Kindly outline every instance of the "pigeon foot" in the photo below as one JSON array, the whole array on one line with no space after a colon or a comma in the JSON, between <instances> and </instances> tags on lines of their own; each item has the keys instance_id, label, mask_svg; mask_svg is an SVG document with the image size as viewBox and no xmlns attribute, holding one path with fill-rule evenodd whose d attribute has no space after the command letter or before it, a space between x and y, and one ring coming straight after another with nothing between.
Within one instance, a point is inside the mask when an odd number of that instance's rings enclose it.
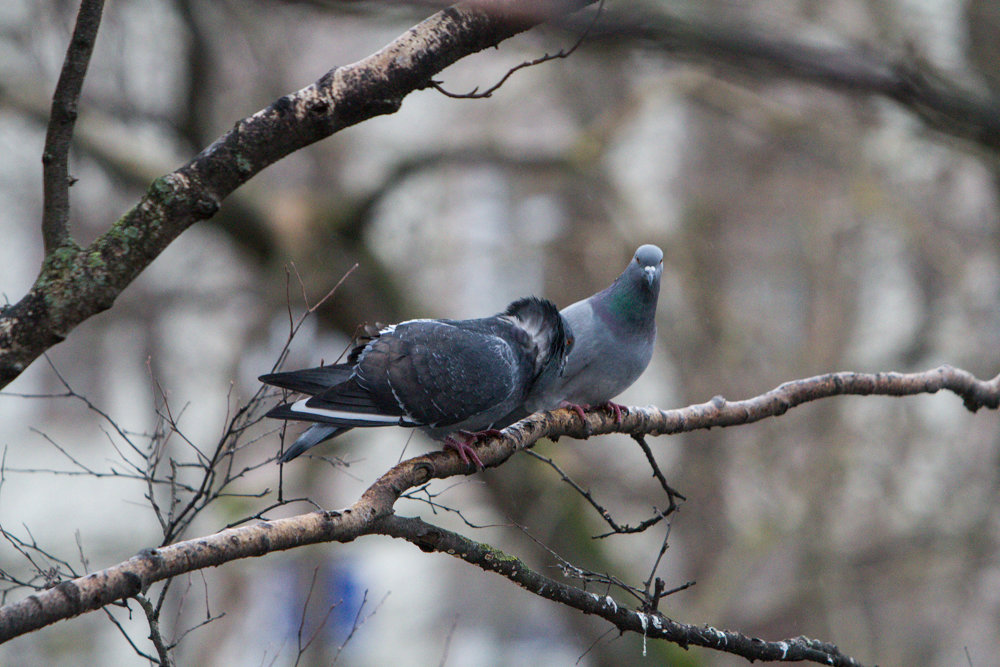
<instances>
[{"instance_id":1,"label":"pigeon foot","mask_svg":"<svg viewBox=\"0 0 1000 667\"><path fill-rule=\"evenodd\" d=\"M610 410L614 413L616 425L621 425L623 414L623 407L626 413L627 411L627 407L623 405L615 403L610 400L600 406Z\"/></svg>"},{"instance_id":2,"label":"pigeon foot","mask_svg":"<svg viewBox=\"0 0 1000 667\"><path fill-rule=\"evenodd\" d=\"M586 421L585 410L588 406L572 403L564 400L560 402L560 407L568 408L574 411L580 418L582 424L586 427Z\"/></svg>"},{"instance_id":3,"label":"pigeon foot","mask_svg":"<svg viewBox=\"0 0 1000 667\"><path fill-rule=\"evenodd\" d=\"M613 412L616 425L621 425L622 421L623 415L627 411L627 407L613 402L609 400L601 404L595 405L585 405L577 404L566 401L560 402L560 407L572 409L580 418L581 422L586 429L587 425L585 411L594 407L607 409Z\"/></svg>"},{"instance_id":4,"label":"pigeon foot","mask_svg":"<svg viewBox=\"0 0 1000 667\"><path fill-rule=\"evenodd\" d=\"M458 432L458 434L453 434L446 437L443 445L444 449L451 449L457 452L463 462L466 464L474 463L478 470L483 471L485 467L482 461L471 445L477 438L479 434L464 432Z\"/></svg>"},{"instance_id":5,"label":"pigeon foot","mask_svg":"<svg viewBox=\"0 0 1000 667\"><path fill-rule=\"evenodd\" d=\"M590 427L586 420L585 410L591 406L576 404L564 400L560 402L560 407L568 408L574 411L579 416L584 432L583 439L589 439L591 432Z\"/></svg>"}]
</instances>

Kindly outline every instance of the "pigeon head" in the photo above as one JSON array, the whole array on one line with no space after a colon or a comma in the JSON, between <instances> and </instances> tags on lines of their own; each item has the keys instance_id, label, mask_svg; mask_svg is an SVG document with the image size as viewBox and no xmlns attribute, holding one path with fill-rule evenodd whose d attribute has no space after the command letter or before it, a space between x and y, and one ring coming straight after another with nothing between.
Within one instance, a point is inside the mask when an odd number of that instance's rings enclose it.
<instances>
[{"instance_id":1,"label":"pigeon head","mask_svg":"<svg viewBox=\"0 0 1000 667\"><path fill-rule=\"evenodd\" d=\"M547 378L555 379L561 373L574 342L572 331L568 322L552 302L534 297L527 297L517 300L509 305L504 314L528 334L534 345L533 380L536 384L540 381L545 382Z\"/></svg>"},{"instance_id":2,"label":"pigeon head","mask_svg":"<svg viewBox=\"0 0 1000 667\"><path fill-rule=\"evenodd\" d=\"M655 284L658 286L663 267L663 251L658 247L651 244L646 244L638 248L634 256L634 262L641 270L647 285L652 288Z\"/></svg>"},{"instance_id":3,"label":"pigeon head","mask_svg":"<svg viewBox=\"0 0 1000 667\"><path fill-rule=\"evenodd\" d=\"M591 301L595 307L622 325L627 322L636 325L641 321L650 327L658 298L663 264L663 254L661 248L648 244L639 247L632 260L620 276L607 288L593 297Z\"/></svg>"}]
</instances>

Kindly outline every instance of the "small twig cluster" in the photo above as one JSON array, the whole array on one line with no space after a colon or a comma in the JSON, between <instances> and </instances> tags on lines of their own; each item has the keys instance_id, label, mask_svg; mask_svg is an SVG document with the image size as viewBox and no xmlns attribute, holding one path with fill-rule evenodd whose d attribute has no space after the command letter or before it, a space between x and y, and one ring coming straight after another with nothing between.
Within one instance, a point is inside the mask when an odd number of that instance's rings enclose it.
<instances>
[{"instance_id":1,"label":"small twig cluster","mask_svg":"<svg viewBox=\"0 0 1000 667\"><path fill-rule=\"evenodd\" d=\"M75 390L61 373L49 363L64 392L41 395L5 394L27 398L68 399L80 402L100 418L109 442L119 457L105 470L97 469L83 462L53 437L35 430L71 464L68 469L3 467L3 474L49 474L138 481L145 487L144 496L159 524L162 534L161 547L181 538L195 519L220 498L259 498L271 493L268 489L253 493L239 493L231 490L235 483L271 460L240 464L236 456L257 441L243 436L263 418L263 390L257 392L226 419L223 433L210 450L205 451L184 434L181 425L182 411L175 413L169 403L166 392L153 380L160 400L155 410L157 421L151 433L137 433L124 428L109 413ZM90 569L78 532L77 541L82 573L68 561L39 545L26 525L27 540L21 539L0 525L0 535L21 555L32 575L22 576L0 569L0 600L6 601L9 594L18 589L45 590L84 575ZM147 620L150 638L156 651L155 656L139 647L109 609L105 609L107 616L139 656L162 665L172 665L171 651L192 631L222 616L207 611L208 596L205 590L206 616L193 627L179 631L170 641L163 634L162 613L174 580L168 577L153 597L144 592L133 596ZM180 612L188 590L181 593L174 627L178 627ZM128 600L115 605L128 609Z\"/></svg>"},{"instance_id":2,"label":"small twig cluster","mask_svg":"<svg viewBox=\"0 0 1000 667\"><path fill-rule=\"evenodd\" d=\"M272 464L276 456L260 457L247 451L261 439L273 435L277 428L259 433L259 427L273 394L262 386L251 397L225 416L221 436L205 449L185 434L182 425L184 409L175 410L147 364L154 396L156 421L150 433L135 432L122 426L112 415L75 389L46 356L62 391L48 394L21 394L5 392L5 396L35 399L77 401L98 417L108 441L118 456L105 471L87 464L71 453L69 449L44 432L33 429L71 464L67 469L13 468L0 461L0 491L6 474L45 474L139 481L145 487L144 495L162 531L161 547L177 541L187 532L193 521L217 501L224 498L262 499L272 494L269 488L247 493L234 490L235 484L257 469ZM0 535L22 556L32 574L26 577L0 569L0 600L5 603L10 593L20 589L42 591L86 574L90 567L77 534L81 571L38 544L25 525L28 540L21 539L0 525ZM155 655L142 649L108 608L105 614L139 656L162 665L172 665L172 651L190 632L224 616L208 611L208 590L204 591L206 610L204 619L169 640L163 634L162 613L175 579L166 578L154 596L145 590L130 597L136 601L147 620ZM303 288L304 313L295 319L289 306L289 332L279 358L286 358L291 342L307 318L331 297L353 268L321 299L311 306ZM301 501L319 509L309 498L284 499L279 482L278 498L246 517L234 521L226 528L262 519L268 511ZM191 587L181 592L173 627L180 627L180 611ZM114 605L130 609L127 599ZM227 405L235 403L231 392Z\"/></svg>"}]
</instances>

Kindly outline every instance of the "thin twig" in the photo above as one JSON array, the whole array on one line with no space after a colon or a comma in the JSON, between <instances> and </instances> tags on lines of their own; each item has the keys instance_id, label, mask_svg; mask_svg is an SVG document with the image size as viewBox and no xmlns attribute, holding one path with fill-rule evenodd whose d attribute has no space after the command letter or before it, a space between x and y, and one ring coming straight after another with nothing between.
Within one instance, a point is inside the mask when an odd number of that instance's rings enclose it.
<instances>
[{"instance_id":1,"label":"thin twig","mask_svg":"<svg viewBox=\"0 0 1000 667\"><path fill-rule=\"evenodd\" d=\"M574 664L578 664L590 653L608 636L617 632L617 637L622 634L613 626L612 626L598 636L578 657Z\"/></svg>"},{"instance_id":2,"label":"thin twig","mask_svg":"<svg viewBox=\"0 0 1000 667\"><path fill-rule=\"evenodd\" d=\"M439 663L439 667L445 667L449 653L452 639L458 624L458 615L456 614L453 619L453 621L446 635L441 659Z\"/></svg>"},{"instance_id":3,"label":"thin twig","mask_svg":"<svg viewBox=\"0 0 1000 667\"><path fill-rule=\"evenodd\" d=\"M371 617L375 615L385 601L389 596L391 592L386 593L370 613L362 618L362 612L367 601L368 591L366 588L361 604L360 604L352 626L347 636L337 649L330 664L332 665L336 664L342 652L357 632Z\"/></svg>"},{"instance_id":4,"label":"thin twig","mask_svg":"<svg viewBox=\"0 0 1000 667\"><path fill-rule=\"evenodd\" d=\"M602 573L580 567L567 560L546 544L534 536L523 526L515 524L519 530L537 545L549 553L557 562L557 566L562 572L564 577L575 579L581 582L583 589L587 590L588 584L597 584L603 587L605 595L615 586L631 596L641 603L645 600L641 590L607 573Z\"/></svg>"},{"instance_id":5,"label":"thin twig","mask_svg":"<svg viewBox=\"0 0 1000 667\"><path fill-rule=\"evenodd\" d=\"M143 595L137 595L133 597L138 603L145 614L150 631L149 637L153 644L159 658L159 663L161 667L172 667L174 663L170 655L166 644L163 639L160 629L159 618L159 614L150 601Z\"/></svg>"},{"instance_id":6,"label":"thin twig","mask_svg":"<svg viewBox=\"0 0 1000 667\"><path fill-rule=\"evenodd\" d=\"M105 615L119 631L137 655L153 664L158 662L156 656L148 653L139 648L137 644L133 641L131 637L118 620L115 618L110 609L104 608Z\"/></svg>"},{"instance_id":7,"label":"thin twig","mask_svg":"<svg viewBox=\"0 0 1000 667\"><path fill-rule=\"evenodd\" d=\"M101 20L104 2L100 0L82 0L76 22L53 97L50 118L47 129L42 161L43 165L43 206L42 229L44 248L46 255L69 243L68 219L69 215L69 188L71 184L68 165L70 147L78 110L79 99Z\"/></svg>"},{"instance_id":8,"label":"thin twig","mask_svg":"<svg viewBox=\"0 0 1000 667\"><path fill-rule=\"evenodd\" d=\"M604 9L604 0L600 0L592 18L580 36L569 49L562 49L553 54L546 53L542 56L533 60L523 62L512 68L496 83L480 93L478 86L468 93L452 93L446 90L439 81L431 80L427 85L447 97L455 99L481 99L491 97L494 92L504 85L513 74L520 70L554 60L567 58L579 48L588 36L603 13Z\"/></svg>"},{"instance_id":9,"label":"thin twig","mask_svg":"<svg viewBox=\"0 0 1000 667\"><path fill-rule=\"evenodd\" d=\"M654 476L659 482L662 488L667 494L669 502L668 508L664 513L669 514L678 508L675 499L679 499L685 501L686 497L671 487L667 482L657 463L650 447L646 442L644 434L632 434L632 438L637 442L643 451L652 470Z\"/></svg>"},{"instance_id":10,"label":"thin twig","mask_svg":"<svg viewBox=\"0 0 1000 667\"><path fill-rule=\"evenodd\" d=\"M294 666L297 667L303 656L328 622L333 610L342 604L344 600L340 600L330 605L325 614L309 638L303 644L303 636L309 607L311 599L316 587L316 583L319 571L318 567L313 570L312 577L305 601L304 601L299 624L297 631L297 642L298 650ZM364 595L367 596L367 590Z\"/></svg>"},{"instance_id":11,"label":"thin twig","mask_svg":"<svg viewBox=\"0 0 1000 667\"><path fill-rule=\"evenodd\" d=\"M467 519L461 510L439 503L436 499L451 489L467 483L463 481L448 486L441 490L432 493L429 489L430 483L425 484L411 490L401 495L400 498L404 498L425 503L430 506L432 513L437 514L439 510L449 513L457 514L460 519L470 528L478 529L498 527L498 524L476 524Z\"/></svg>"},{"instance_id":12,"label":"thin twig","mask_svg":"<svg viewBox=\"0 0 1000 667\"><path fill-rule=\"evenodd\" d=\"M591 505L611 528L611 532L595 535L593 539L602 539L614 534L629 534L642 532L661 521L673 510L669 509L664 511L656 510L656 514L634 526L618 524L609 511L596 500L589 489L585 489L573 479L550 458L540 454L532 449L524 449L525 453L547 464L560 475L561 480L566 483L572 488Z\"/></svg>"}]
</instances>

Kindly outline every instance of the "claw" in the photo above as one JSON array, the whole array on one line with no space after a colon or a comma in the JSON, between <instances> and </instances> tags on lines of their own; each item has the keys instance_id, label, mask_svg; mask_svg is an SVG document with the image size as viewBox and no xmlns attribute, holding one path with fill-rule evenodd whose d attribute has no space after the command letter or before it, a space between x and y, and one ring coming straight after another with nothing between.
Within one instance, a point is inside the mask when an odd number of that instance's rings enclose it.
<instances>
[{"instance_id":1,"label":"claw","mask_svg":"<svg viewBox=\"0 0 1000 667\"><path fill-rule=\"evenodd\" d=\"M560 403L560 407L564 407L572 409L580 418L582 424L586 425L585 408L589 406L584 406L577 404L571 403L567 401L563 401Z\"/></svg>"},{"instance_id":2,"label":"claw","mask_svg":"<svg viewBox=\"0 0 1000 667\"><path fill-rule=\"evenodd\" d=\"M617 425L621 425L622 421L624 407L627 413L627 407L613 402L608 400L603 406L613 411L615 416L615 421Z\"/></svg>"},{"instance_id":3,"label":"claw","mask_svg":"<svg viewBox=\"0 0 1000 667\"><path fill-rule=\"evenodd\" d=\"M453 435L446 437L444 441L444 448L453 450L457 452L463 462L467 465L472 461L480 472L485 469L483 462L470 444L475 441L478 434L471 434L461 433L466 437L470 439L463 441Z\"/></svg>"}]
</instances>

